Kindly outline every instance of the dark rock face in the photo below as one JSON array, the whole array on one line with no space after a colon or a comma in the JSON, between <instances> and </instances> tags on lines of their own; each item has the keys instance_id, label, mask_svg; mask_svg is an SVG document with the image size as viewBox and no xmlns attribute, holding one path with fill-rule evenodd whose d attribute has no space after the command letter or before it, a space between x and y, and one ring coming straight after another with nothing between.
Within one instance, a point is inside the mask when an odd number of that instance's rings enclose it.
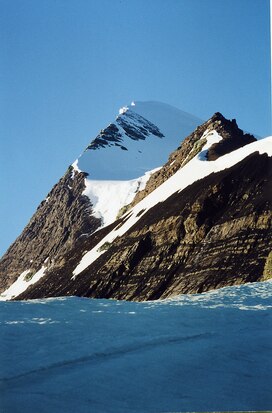
<instances>
[{"instance_id":1,"label":"dark rock face","mask_svg":"<svg viewBox=\"0 0 272 413\"><path fill-rule=\"evenodd\" d=\"M160 131L157 126L152 123L143 117L131 111L127 111L121 116L117 117L117 123L122 127L125 132L127 136L134 140L145 140L148 136L152 134L162 139L164 136Z\"/></svg>"},{"instance_id":2,"label":"dark rock face","mask_svg":"<svg viewBox=\"0 0 272 413\"><path fill-rule=\"evenodd\" d=\"M272 160L268 156L254 153L233 167L199 180L179 193L175 193L163 203L158 204L144 214L140 220L123 236L115 240L107 251L73 280L71 278L74 269L84 252L78 248L71 259L66 261L66 265L58 271L49 271L48 276L17 298L32 298L62 295L75 295L99 298L109 298L133 300L150 300L167 297L181 293L195 293L225 286L260 280L264 279L265 267L272 249L271 212L272 203L270 187L272 174ZM84 247L89 249L96 244L96 240L88 240ZM96 237L101 238L98 230Z\"/></svg>"},{"instance_id":3,"label":"dark rock face","mask_svg":"<svg viewBox=\"0 0 272 413\"><path fill-rule=\"evenodd\" d=\"M95 150L109 146L115 145L120 146L120 142L122 142L122 136L117 126L113 124L110 124L106 129L102 130L100 134L96 137L86 149L86 150L90 149Z\"/></svg>"},{"instance_id":4,"label":"dark rock face","mask_svg":"<svg viewBox=\"0 0 272 413\"><path fill-rule=\"evenodd\" d=\"M157 126L152 123L140 115L128 110L128 111L118 116L116 120L116 124L112 123L107 128L103 129L100 133L91 143L85 150L96 150L102 148L113 146L119 146L122 150L127 150L127 148L121 144L123 140L121 131L127 135L130 139L135 140L145 140L148 136L153 135L159 138L165 137L160 131Z\"/></svg>"},{"instance_id":5,"label":"dark rock face","mask_svg":"<svg viewBox=\"0 0 272 413\"><path fill-rule=\"evenodd\" d=\"M3 257L0 262L0 291L4 291L10 284L14 282L23 271L27 269L36 272L47 258L49 266L63 266L63 255L73 248L76 240L81 236L85 236L96 230L101 224L100 220L90 215L91 205L89 199L81 194L85 188L84 179L84 173L72 172L72 168L69 168L65 175L53 188L46 199L39 206L36 212L22 233L11 246Z\"/></svg>"},{"instance_id":6,"label":"dark rock face","mask_svg":"<svg viewBox=\"0 0 272 413\"><path fill-rule=\"evenodd\" d=\"M240 129L238 127L235 118L231 121L227 121L220 113L216 113L211 119L214 125L214 129L221 135L223 139L218 143L214 144L209 150L207 154L207 160L215 160L221 156L231 152L243 146L256 140L254 136L247 133L246 134Z\"/></svg>"}]
</instances>

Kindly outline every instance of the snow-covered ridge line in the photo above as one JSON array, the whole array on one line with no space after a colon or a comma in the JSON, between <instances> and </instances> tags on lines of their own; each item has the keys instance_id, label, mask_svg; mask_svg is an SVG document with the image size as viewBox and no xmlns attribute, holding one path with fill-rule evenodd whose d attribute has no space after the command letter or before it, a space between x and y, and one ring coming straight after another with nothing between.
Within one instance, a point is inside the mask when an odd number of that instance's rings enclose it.
<instances>
[{"instance_id":1,"label":"snow-covered ridge line","mask_svg":"<svg viewBox=\"0 0 272 413\"><path fill-rule=\"evenodd\" d=\"M212 173L215 173L231 167L241 161L252 153L257 152L261 154L266 153L272 157L272 137L268 137L244 146L213 161L204 160L204 155L211 146L222 139L220 135L215 131L206 132L201 136L206 138L207 142L200 153L196 156L182 168L130 210L129 217L122 226L112 231L97 244L96 247L85 254L73 272L73 279L84 270L100 256L104 251L100 249L103 244L113 242L115 238L123 235L141 218L139 212L144 210L145 212L158 203L164 201L175 192L184 190L188 186Z\"/></svg>"}]
</instances>

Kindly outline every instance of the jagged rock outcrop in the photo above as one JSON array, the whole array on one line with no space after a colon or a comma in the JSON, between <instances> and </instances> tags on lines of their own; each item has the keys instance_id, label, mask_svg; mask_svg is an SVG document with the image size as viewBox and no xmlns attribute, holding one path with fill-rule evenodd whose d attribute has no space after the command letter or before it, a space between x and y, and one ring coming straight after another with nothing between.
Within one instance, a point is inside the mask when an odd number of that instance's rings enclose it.
<instances>
[{"instance_id":1,"label":"jagged rock outcrop","mask_svg":"<svg viewBox=\"0 0 272 413\"><path fill-rule=\"evenodd\" d=\"M231 121L226 119L221 113L217 112L206 122L201 125L185 139L180 146L170 155L167 163L159 170L151 176L145 188L137 193L133 201L126 209L126 211L135 205L156 188L164 182L177 171L192 159L196 154L200 152L205 143L205 138L201 139L205 131L215 130L223 138L221 142L214 144L209 150L206 155L208 160L213 160L238 148L255 141L256 139L254 136L247 133L246 134L238 127L235 119Z\"/></svg>"}]
</instances>

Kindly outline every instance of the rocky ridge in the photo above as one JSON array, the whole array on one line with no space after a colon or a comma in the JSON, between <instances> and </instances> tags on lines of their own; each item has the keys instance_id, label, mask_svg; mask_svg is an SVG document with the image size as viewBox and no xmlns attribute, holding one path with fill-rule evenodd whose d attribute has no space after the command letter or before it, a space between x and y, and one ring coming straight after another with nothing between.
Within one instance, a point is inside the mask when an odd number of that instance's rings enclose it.
<instances>
[{"instance_id":1,"label":"rocky ridge","mask_svg":"<svg viewBox=\"0 0 272 413\"><path fill-rule=\"evenodd\" d=\"M91 205L90 201L86 196L82 195L85 185L84 180L85 174L76 172L70 167L65 174L49 193L45 200L41 202L36 212L21 234L3 256L0 262L0 287L2 292L13 283L23 271L27 270L32 274L38 271L42 264L46 261L48 269L52 266L57 267L63 264L63 256L74 247L75 243L79 237L85 237L96 230L101 224L100 220L91 215Z\"/></svg>"},{"instance_id":2,"label":"rocky ridge","mask_svg":"<svg viewBox=\"0 0 272 413\"><path fill-rule=\"evenodd\" d=\"M207 160L214 160L221 156L256 140L254 136L247 133L246 134L238 127L235 118L231 121L227 120L221 113L216 112L209 120L198 127L193 131L169 157L168 162L158 171L151 176L144 190L138 192L133 201L126 209L127 211L160 185L192 159L196 154L200 152L205 143L205 138L202 138L205 131L207 132L213 130L217 131L222 138L222 141L213 145L206 154Z\"/></svg>"}]
</instances>

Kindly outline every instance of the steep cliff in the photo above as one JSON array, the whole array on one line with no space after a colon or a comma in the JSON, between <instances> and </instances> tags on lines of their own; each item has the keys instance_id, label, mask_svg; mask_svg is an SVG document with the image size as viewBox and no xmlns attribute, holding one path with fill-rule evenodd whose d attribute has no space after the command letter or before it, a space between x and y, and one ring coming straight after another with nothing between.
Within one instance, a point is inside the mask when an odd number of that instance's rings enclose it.
<instances>
[{"instance_id":1,"label":"steep cliff","mask_svg":"<svg viewBox=\"0 0 272 413\"><path fill-rule=\"evenodd\" d=\"M81 236L86 236L90 233L94 232L101 224L100 220L91 215L91 205L90 201L86 196L82 195L85 185L84 181L85 177L84 173L79 173L70 168L50 192L45 200L41 202L36 212L22 233L6 252L0 262L0 290L3 291L13 283L23 271L28 270L29 276L39 270L42 264L47 260L47 267L62 265L63 255L73 248L76 240Z\"/></svg>"}]
</instances>

